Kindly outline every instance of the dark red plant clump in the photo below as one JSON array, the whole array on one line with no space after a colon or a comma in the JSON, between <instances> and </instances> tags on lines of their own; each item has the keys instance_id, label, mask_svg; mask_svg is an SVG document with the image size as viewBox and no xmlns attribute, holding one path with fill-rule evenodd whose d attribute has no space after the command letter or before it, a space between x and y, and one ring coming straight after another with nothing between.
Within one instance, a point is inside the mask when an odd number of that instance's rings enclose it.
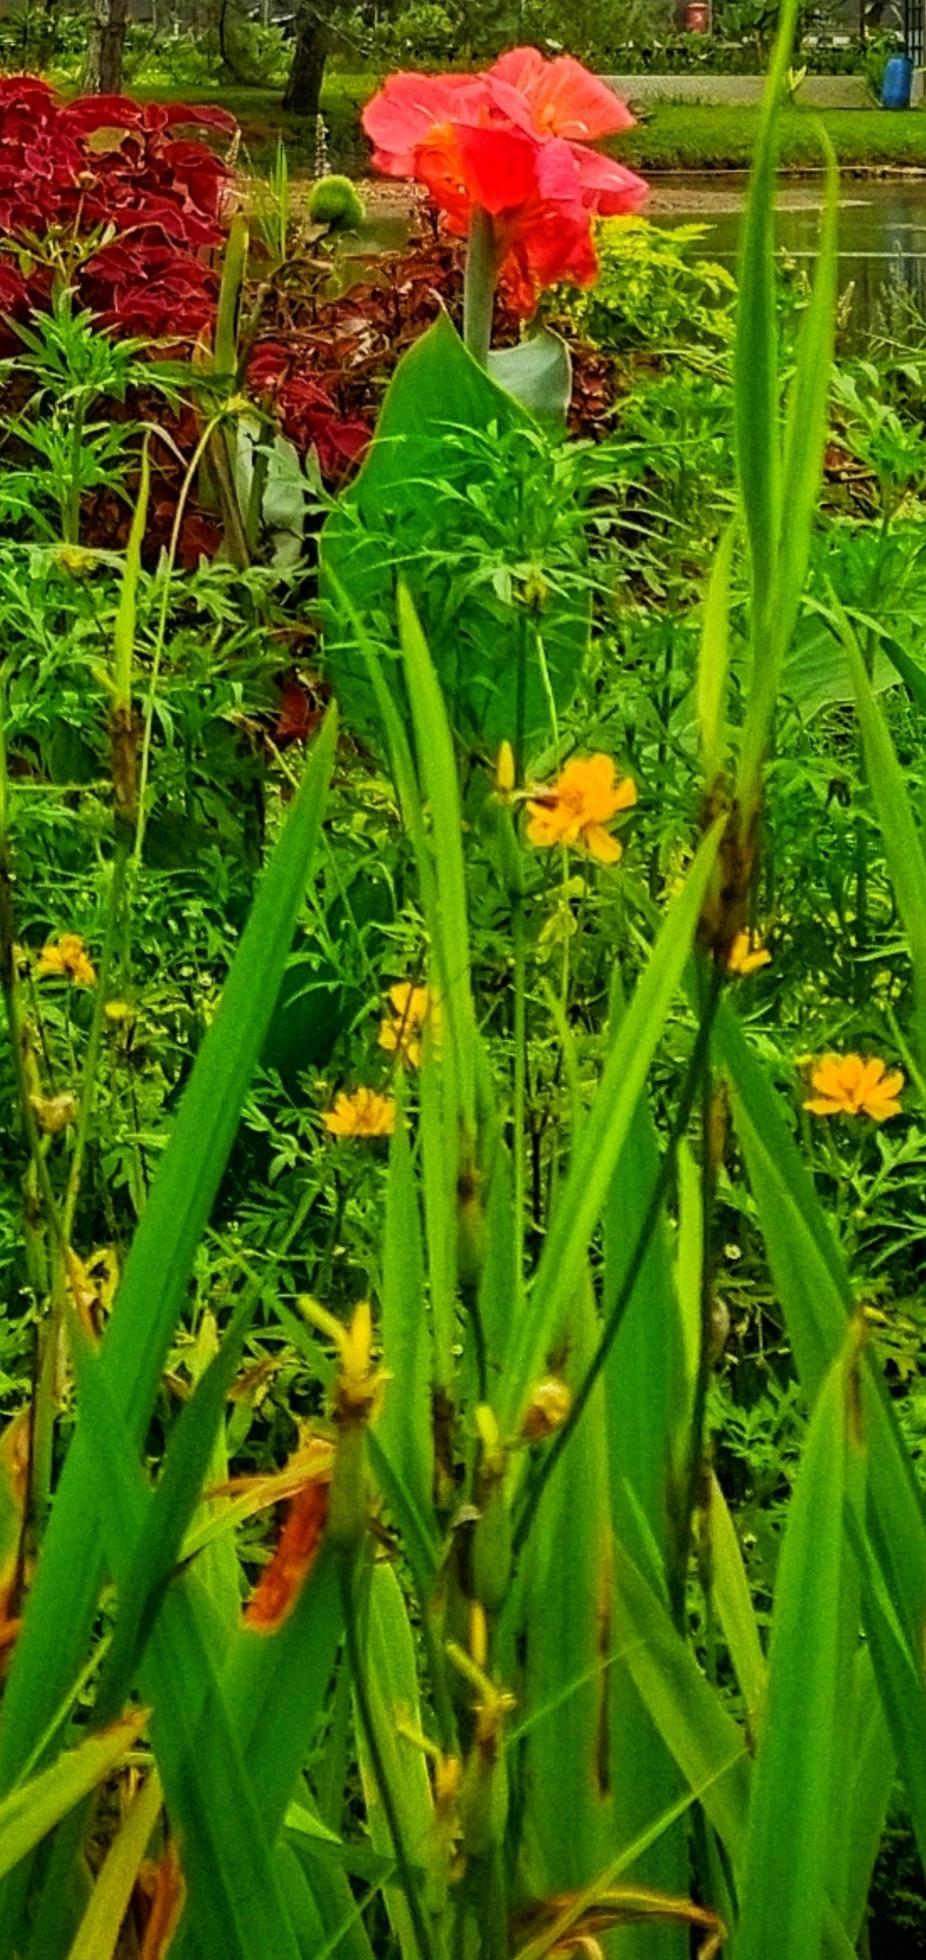
<instances>
[{"instance_id":1,"label":"dark red plant clump","mask_svg":"<svg viewBox=\"0 0 926 1960\"><path fill-rule=\"evenodd\" d=\"M223 241L232 170L208 145L185 134L192 127L210 128L231 139L238 125L222 108L138 103L122 96L93 96L66 103L40 78L21 75L0 77L0 310L18 318L48 303L52 274L51 243L66 266L70 260L77 299L95 311L102 325L153 338L196 335L212 319L218 287L211 254Z\"/></svg>"},{"instance_id":2,"label":"dark red plant clump","mask_svg":"<svg viewBox=\"0 0 926 1960\"><path fill-rule=\"evenodd\" d=\"M329 298L310 281L275 298L276 311L263 312L264 337L258 342L248 370L249 391L274 401L285 431L301 447L326 426L326 436L317 446L324 481L335 488L363 457L362 430L369 437L398 358L423 334L442 308L461 326L463 246L457 241L424 229L400 249L357 259L353 281L338 299ZM620 390L615 361L592 346L572 341L574 381L569 428L575 436L600 437L609 429ZM521 332L520 316L501 296L496 300L495 345L516 344ZM326 425L319 395L330 404ZM331 265L324 260L319 271L326 276ZM310 434L312 411L320 417ZM306 399L305 414L299 415L300 399Z\"/></svg>"},{"instance_id":3,"label":"dark red plant clump","mask_svg":"<svg viewBox=\"0 0 926 1960\"><path fill-rule=\"evenodd\" d=\"M314 448L322 478L328 488L338 488L365 451L372 433L369 421L355 414L342 413L332 392L330 376L320 380L307 359L307 350L298 340L260 339L252 354L247 369L248 391L277 416L282 432L303 454Z\"/></svg>"}]
</instances>

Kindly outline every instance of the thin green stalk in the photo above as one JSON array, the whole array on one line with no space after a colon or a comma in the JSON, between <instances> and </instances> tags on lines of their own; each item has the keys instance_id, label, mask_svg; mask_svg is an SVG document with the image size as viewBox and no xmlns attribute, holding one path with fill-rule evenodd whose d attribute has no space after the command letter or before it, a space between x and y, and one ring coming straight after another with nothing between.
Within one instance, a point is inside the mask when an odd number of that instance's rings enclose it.
<instances>
[{"instance_id":1,"label":"thin green stalk","mask_svg":"<svg viewBox=\"0 0 926 1960\"><path fill-rule=\"evenodd\" d=\"M491 343L494 297L497 274L497 255L492 220L488 213L477 207L473 212L470 225L464 281L464 321L463 336L465 347L482 368L487 367Z\"/></svg>"},{"instance_id":2,"label":"thin green stalk","mask_svg":"<svg viewBox=\"0 0 926 1960\"><path fill-rule=\"evenodd\" d=\"M520 892L512 897L511 919L513 947L514 1008L513 1021L514 1062L513 1075L513 1197L515 1228L518 1250L518 1270L523 1273L523 1245L526 1198L527 1030L526 989L526 941L523 896Z\"/></svg>"},{"instance_id":3,"label":"thin green stalk","mask_svg":"<svg viewBox=\"0 0 926 1960\"><path fill-rule=\"evenodd\" d=\"M80 468L83 448L84 430L84 406L78 403L75 407L71 431L70 458L70 479L61 510L63 541L70 545L79 545L80 523Z\"/></svg>"},{"instance_id":4,"label":"thin green stalk","mask_svg":"<svg viewBox=\"0 0 926 1960\"><path fill-rule=\"evenodd\" d=\"M674 1566L668 1577L673 1613L680 1628L684 1625L686 1578L694 1517L700 1500L704 1463L704 1439L711 1366L711 1347L713 1335L714 1278L712 1243L716 1190L716 1168L713 1129L713 1085L709 1038L703 1053L700 1085L701 1123L700 1201L701 1205L701 1265L699 1289L699 1346L692 1409L688 1460ZM709 1009L708 996L702 1009L702 1022ZM710 1603L708 1598L708 1617L710 1621Z\"/></svg>"},{"instance_id":5,"label":"thin green stalk","mask_svg":"<svg viewBox=\"0 0 926 1960\"><path fill-rule=\"evenodd\" d=\"M373 1718L358 1635L355 1608L353 1563L342 1555L339 1576L347 1653L357 1704L358 1714L378 1793L391 1837L398 1876L406 1901L421 1960L435 1960L416 1878L409 1859Z\"/></svg>"},{"instance_id":6,"label":"thin green stalk","mask_svg":"<svg viewBox=\"0 0 926 1960\"><path fill-rule=\"evenodd\" d=\"M624 1280L565 1422L552 1438L534 1473L512 1539L512 1557L517 1558L526 1542L545 1489L586 1408L604 1366L637 1283L638 1276L663 1208L682 1141L698 1096L713 1023L723 982L722 970L715 967L683 1083L673 1125L662 1161L636 1238Z\"/></svg>"}]
</instances>

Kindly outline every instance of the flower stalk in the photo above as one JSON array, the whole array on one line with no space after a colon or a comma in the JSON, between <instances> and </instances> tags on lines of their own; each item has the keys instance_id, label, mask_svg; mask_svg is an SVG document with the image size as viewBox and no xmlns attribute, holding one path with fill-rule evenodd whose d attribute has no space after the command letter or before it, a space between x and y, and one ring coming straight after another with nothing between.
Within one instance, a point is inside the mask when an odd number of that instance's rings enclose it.
<instances>
[{"instance_id":1,"label":"flower stalk","mask_svg":"<svg viewBox=\"0 0 926 1960\"><path fill-rule=\"evenodd\" d=\"M482 368L487 368L491 344L495 289L498 271L498 258L492 219L489 213L476 206L471 215L464 279L464 342L469 352Z\"/></svg>"}]
</instances>

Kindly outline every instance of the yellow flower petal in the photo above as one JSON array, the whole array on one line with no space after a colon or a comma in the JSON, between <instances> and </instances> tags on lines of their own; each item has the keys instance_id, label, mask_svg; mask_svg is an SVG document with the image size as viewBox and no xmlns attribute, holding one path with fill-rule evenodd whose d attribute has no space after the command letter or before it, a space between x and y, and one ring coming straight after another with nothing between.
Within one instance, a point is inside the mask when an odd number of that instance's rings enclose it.
<instances>
[{"instance_id":1,"label":"yellow flower petal","mask_svg":"<svg viewBox=\"0 0 926 1960\"><path fill-rule=\"evenodd\" d=\"M323 1121L330 1134L340 1138L391 1136L395 1126L396 1107L394 1098L382 1095L370 1088L360 1087L351 1093L341 1092L336 1097L333 1107L323 1114Z\"/></svg>"},{"instance_id":2,"label":"yellow flower petal","mask_svg":"<svg viewBox=\"0 0 926 1960\"><path fill-rule=\"evenodd\" d=\"M590 855L597 861L603 864L613 864L619 861L624 851L620 842L600 825L594 824L583 830L583 842Z\"/></svg>"}]
</instances>

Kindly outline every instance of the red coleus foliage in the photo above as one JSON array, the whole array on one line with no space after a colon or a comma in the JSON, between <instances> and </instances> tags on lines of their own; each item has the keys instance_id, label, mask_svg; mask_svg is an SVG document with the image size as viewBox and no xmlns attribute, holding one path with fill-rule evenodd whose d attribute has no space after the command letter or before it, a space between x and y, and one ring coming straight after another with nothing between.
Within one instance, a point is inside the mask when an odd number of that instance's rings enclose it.
<instances>
[{"instance_id":1,"label":"red coleus foliage","mask_svg":"<svg viewBox=\"0 0 926 1960\"><path fill-rule=\"evenodd\" d=\"M263 339L257 344L248 364L247 379L249 391L277 415L282 431L303 454L314 446L322 478L329 487L339 487L370 440L371 425L359 416L341 413L328 386L319 379L306 359L306 348L293 338L288 345L277 339Z\"/></svg>"},{"instance_id":2,"label":"red coleus foliage","mask_svg":"<svg viewBox=\"0 0 926 1960\"><path fill-rule=\"evenodd\" d=\"M612 91L569 56L547 61L534 49L518 49L500 58L491 69L478 76L425 76L405 73L390 78L364 111L363 124L374 145L374 164L386 174L414 178L427 187L453 233L464 236L477 209L490 217L498 270L513 306L524 316L534 311L540 291L564 280L590 284L598 271L591 226L594 215L618 215L638 209L648 192L645 182L613 159L588 149L586 143L630 127L634 118Z\"/></svg>"},{"instance_id":3,"label":"red coleus foliage","mask_svg":"<svg viewBox=\"0 0 926 1960\"><path fill-rule=\"evenodd\" d=\"M192 126L214 129L230 138L237 128L233 117L220 108L138 103L122 97L96 96L65 103L39 78L22 75L0 78L0 311L21 317L47 302L56 256L71 267L78 300L94 309L102 323L141 336L195 335L212 317L218 285L210 254L220 242L231 171L207 144L182 134Z\"/></svg>"}]
</instances>

